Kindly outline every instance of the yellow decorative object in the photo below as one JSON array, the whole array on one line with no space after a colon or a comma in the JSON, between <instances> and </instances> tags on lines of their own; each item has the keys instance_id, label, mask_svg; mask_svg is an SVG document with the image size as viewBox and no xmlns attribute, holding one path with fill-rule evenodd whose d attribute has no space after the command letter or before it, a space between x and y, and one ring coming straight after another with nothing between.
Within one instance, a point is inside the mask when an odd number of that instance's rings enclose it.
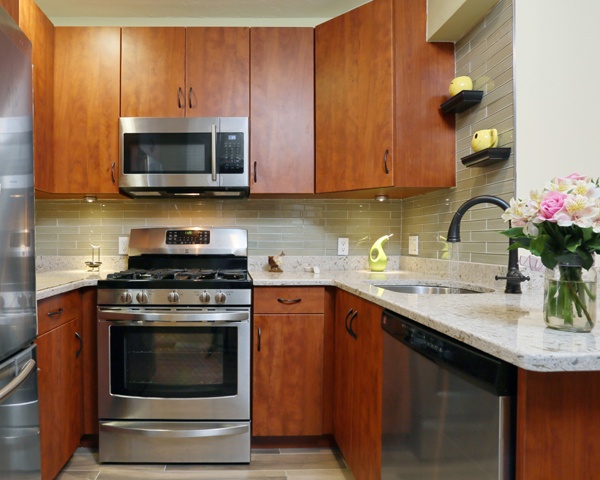
<instances>
[{"instance_id":1,"label":"yellow decorative object","mask_svg":"<svg viewBox=\"0 0 600 480\"><path fill-rule=\"evenodd\" d=\"M496 129L490 129L486 130L480 130L475 133L472 139L471 146L474 152L478 152L484 150L488 148L493 148L497 147L498 143L498 133Z\"/></svg>"},{"instance_id":2,"label":"yellow decorative object","mask_svg":"<svg viewBox=\"0 0 600 480\"><path fill-rule=\"evenodd\" d=\"M473 83L470 77L466 76L461 76L453 79L449 87L450 96L454 96L464 90L473 90Z\"/></svg>"},{"instance_id":3,"label":"yellow decorative object","mask_svg":"<svg viewBox=\"0 0 600 480\"><path fill-rule=\"evenodd\" d=\"M383 249L383 244L389 240L389 238L393 236L392 234L380 237L373 245L370 250L369 255L369 264L371 271L378 272L384 271L387 265L387 257Z\"/></svg>"}]
</instances>

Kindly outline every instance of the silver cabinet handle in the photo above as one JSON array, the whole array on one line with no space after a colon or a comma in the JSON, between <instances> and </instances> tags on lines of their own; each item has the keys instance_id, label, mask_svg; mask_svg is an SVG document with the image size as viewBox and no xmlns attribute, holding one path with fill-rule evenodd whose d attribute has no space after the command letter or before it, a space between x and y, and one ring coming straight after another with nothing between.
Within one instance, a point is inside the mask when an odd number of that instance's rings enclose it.
<instances>
[{"instance_id":1,"label":"silver cabinet handle","mask_svg":"<svg viewBox=\"0 0 600 480\"><path fill-rule=\"evenodd\" d=\"M198 428L197 424L192 423L188 425L184 423L163 423L159 422L150 424L147 426L138 422L109 422L100 424L100 430L122 434L135 435L150 437L175 438L188 438L211 437L237 435L249 432L249 425L244 425L225 426L214 428Z\"/></svg>"},{"instance_id":2,"label":"silver cabinet handle","mask_svg":"<svg viewBox=\"0 0 600 480\"><path fill-rule=\"evenodd\" d=\"M47 316L52 317L59 316L63 313L63 309L61 308L57 309L59 310L47 312Z\"/></svg>"},{"instance_id":3,"label":"silver cabinet handle","mask_svg":"<svg viewBox=\"0 0 600 480\"><path fill-rule=\"evenodd\" d=\"M277 301L282 304L289 305L300 303L302 300L301 298L291 299L289 299L277 298Z\"/></svg>"},{"instance_id":4,"label":"silver cabinet handle","mask_svg":"<svg viewBox=\"0 0 600 480\"><path fill-rule=\"evenodd\" d=\"M216 125L211 125L211 134L212 152L211 164L212 176L212 180L215 181L217 180L216 163L216 143L217 139L216 130Z\"/></svg>"},{"instance_id":5,"label":"silver cabinet handle","mask_svg":"<svg viewBox=\"0 0 600 480\"><path fill-rule=\"evenodd\" d=\"M387 162L389 151L387 148L384 155L384 163L385 173L388 174L389 174L389 170L388 167Z\"/></svg>"},{"instance_id":6,"label":"silver cabinet handle","mask_svg":"<svg viewBox=\"0 0 600 480\"><path fill-rule=\"evenodd\" d=\"M189 88L188 97L188 105L191 110L192 108L192 96L193 90L192 92L192 87Z\"/></svg>"},{"instance_id":7,"label":"silver cabinet handle","mask_svg":"<svg viewBox=\"0 0 600 480\"><path fill-rule=\"evenodd\" d=\"M253 177L254 183L257 183L257 163L255 160L254 164L254 168Z\"/></svg>"},{"instance_id":8,"label":"silver cabinet handle","mask_svg":"<svg viewBox=\"0 0 600 480\"><path fill-rule=\"evenodd\" d=\"M77 359L80 355L82 351L83 347L83 341L81 335L77 332L75 332L75 335L77 339L79 342L80 346L77 352L76 353L76 357Z\"/></svg>"},{"instance_id":9,"label":"silver cabinet handle","mask_svg":"<svg viewBox=\"0 0 600 480\"><path fill-rule=\"evenodd\" d=\"M181 87L179 87L177 93L177 98L178 108L183 108L182 102L181 101L181 97L183 92Z\"/></svg>"},{"instance_id":10,"label":"silver cabinet handle","mask_svg":"<svg viewBox=\"0 0 600 480\"><path fill-rule=\"evenodd\" d=\"M19 386L25 381L36 368L36 364L35 360L31 359L25 363L21 369L20 373L0 390L0 403L6 398L16 391Z\"/></svg>"},{"instance_id":11,"label":"silver cabinet handle","mask_svg":"<svg viewBox=\"0 0 600 480\"><path fill-rule=\"evenodd\" d=\"M116 183L116 176L115 172L116 162L112 162L111 169L111 176L113 185L117 184Z\"/></svg>"},{"instance_id":12,"label":"silver cabinet handle","mask_svg":"<svg viewBox=\"0 0 600 480\"><path fill-rule=\"evenodd\" d=\"M258 332L257 330L258 335L257 344L257 351L260 352L261 350L261 340L262 332L260 327L258 327Z\"/></svg>"}]
</instances>

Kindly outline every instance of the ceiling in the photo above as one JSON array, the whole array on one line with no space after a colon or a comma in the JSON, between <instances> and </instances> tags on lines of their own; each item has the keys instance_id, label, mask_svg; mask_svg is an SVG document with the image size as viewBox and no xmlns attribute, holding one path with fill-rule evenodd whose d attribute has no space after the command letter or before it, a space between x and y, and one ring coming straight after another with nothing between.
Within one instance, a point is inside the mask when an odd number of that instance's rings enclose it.
<instances>
[{"instance_id":1,"label":"ceiling","mask_svg":"<svg viewBox=\"0 0 600 480\"><path fill-rule=\"evenodd\" d=\"M333 18L371 0L35 0L39 6L55 25L66 24L78 25L93 24L172 24L243 25L252 26L271 23L275 25L298 24L315 25L327 19Z\"/></svg>"}]
</instances>

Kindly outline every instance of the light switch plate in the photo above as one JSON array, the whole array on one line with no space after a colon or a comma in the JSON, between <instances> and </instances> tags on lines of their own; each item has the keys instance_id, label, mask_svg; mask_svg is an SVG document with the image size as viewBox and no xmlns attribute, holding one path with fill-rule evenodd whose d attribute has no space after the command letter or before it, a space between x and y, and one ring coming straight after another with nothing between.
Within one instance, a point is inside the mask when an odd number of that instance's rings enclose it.
<instances>
[{"instance_id":1,"label":"light switch plate","mask_svg":"<svg viewBox=\"0 0 600 480\"><path fill-rule=\"evenodd\" d=\"M418 235L409 235L409 255L418 255Z\"/></svg>"}]
</instances>

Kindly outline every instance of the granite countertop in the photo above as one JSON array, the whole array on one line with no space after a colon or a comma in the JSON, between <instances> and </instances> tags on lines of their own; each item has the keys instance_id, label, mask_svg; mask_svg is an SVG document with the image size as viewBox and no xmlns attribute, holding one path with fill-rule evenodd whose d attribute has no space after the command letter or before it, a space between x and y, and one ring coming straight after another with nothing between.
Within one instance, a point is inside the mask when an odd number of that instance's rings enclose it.
<instances>
[{"instance_id":1,"label":"granite countertop","mask_svg":"<svg viewBox=\"0 0 600 480\"><path fill-rule=\"evenodd\" d=\"M524 369L536 371L600 371L600 328L596 328L590 333L572 333L556 331L546 328L543 319L541 292L525 292L521 295L504 294L501 288L489 289L479 285L412 271L393 271L381 273L374 273L367 270L346 270L342 271L322 271L318 274L302 271L275 273L264 271L251 271L255 286L335 286L407 317ZM95 285L102 275L79 271L41 273L37 275L38 300L44 298L78 288ZM414 283L415 279L420 282L441 282L446 285L468 287L480 290L484 293L461 295L420 295L397 293L377 287L374 284L391 284Z\"/></svg>"}]
</instances>

